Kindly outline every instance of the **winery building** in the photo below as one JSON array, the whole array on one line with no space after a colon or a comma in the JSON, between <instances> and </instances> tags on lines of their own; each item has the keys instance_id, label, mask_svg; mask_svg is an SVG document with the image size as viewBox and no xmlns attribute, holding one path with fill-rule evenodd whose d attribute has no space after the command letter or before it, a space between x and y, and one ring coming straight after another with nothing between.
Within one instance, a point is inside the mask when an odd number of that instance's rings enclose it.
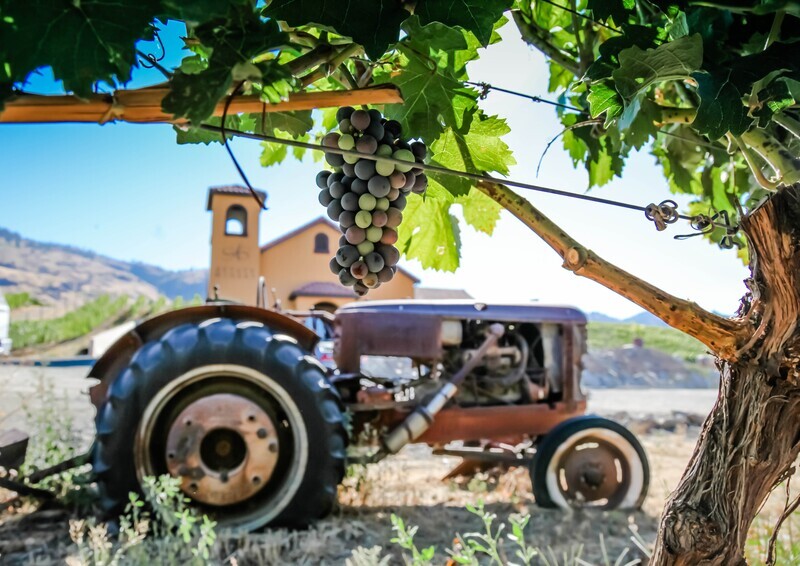
<instances>
[{"instance_id":1,"label":"winery building","mask_svg":"<svg viewBox=\"0 0 800 566\"><path fill-rule=\"evenodd\" d=\"M324 217L320 217L262 246L258 240L261 208L246 187L234 186L211 187L208 192L207 209L212 213L211 260L209 275L209 296L239 301L248 304L256 304L259 278L263 276L266 284L268 305L280 304L281 308L303 310L314 308L333 310L342 305L359 299L351 288L342 286L327 266L337 249L341 234L337 226ZM400 267L392 280L369 292L366 298L373 300L414 298L418 279ZM260 193L262 200L267 196Z\"/></svg>"}]
</instances>

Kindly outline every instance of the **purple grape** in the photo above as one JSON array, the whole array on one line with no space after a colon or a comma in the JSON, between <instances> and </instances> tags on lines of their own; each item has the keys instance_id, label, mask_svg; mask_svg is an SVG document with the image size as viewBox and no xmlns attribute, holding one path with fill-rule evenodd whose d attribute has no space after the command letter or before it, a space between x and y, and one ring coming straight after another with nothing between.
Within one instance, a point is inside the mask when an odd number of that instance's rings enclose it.
<instances>
[{"instance_id":1,"label":"purple grape","mask_svg":"<svg viewBox=\"0 0 800 566\"><path fill-rule=\"evenodd\" d=\"M355 285L358 280L354 277L352 275L349 269L343 268L338 274L340 283L344 286L351 286Z\"/></svg>"},{"instance_id":2,"label":"purple grape","mask_svg":"<svg viewBox=\"0 0 800 566\"><path fill-rule=\"evenodd\" d=\"M342 172L346 177L350 177L351 178L355 177L355 169L354 165L346 162L342 165Z\"/></svg>"},{"instance_id":3,"label":"purple grape","mask_svg":"<svg viewBox=\"0 0 800 566\"><path fill-rule=\"evenodd\" d=\"M378 145L377 139L370 135L365 134L357 141L356 146L356 150L361 153L368 154L373 154L376 152Z\"/></svg>"},{"instance_id":4,"label":"purple grape","mask_svg":"<svg viewBox=\"0 0 800 566\"><path fill-rule=\"evenodd\" d=\"M381 271L385 266L385 262L381 254L376 252L371 252L365 256L364 260L371 273L377 273Z\"/></svg>"},{"instance_id":5,"label":"purple grape","mask_svg":"<svg viewBox=\"0 0 800 566\"><path fill-rule=\"evenodd\" d=\"M350 211L354 212L359 210L359 195L352 192L347 192L342 196L341 201L341 207L346 211Z\"/></svg>"},{"instance_id":6,"label":"purple grape","mask_svg":"<svg viewBox=\"0 0 800 566\"><path fill-rule=\"evenodd\" d=\"M347 193L347 188L340 182L334 182L329 189L330 195L335 199L341 199L344 194Z\"/></svg>"},{"instance_id":7,"label":"purple grape","mask_svg":"<svg viewBox=\"0 0 800 566\"><path fill-rule=\"evenodd\" d=\"M366 193L368 190L368 186L367 181L357 178L355 178L350 186L350 190L356 194L360 195Z\"/></svg>"},{"instance_id":8,"label":"purple grape","mask_svg":"<svg viewBox=\"0 0 800 566\"><path fill-rule=\"evenodd\" d=\"M329 204L327 208L327 213L330 219L336 222L343 211L343 209L339 200L333 199Z\"/></svg>"},{"instance_id":9,"label":"purple grape","mask_svg":"<svg viewBox=\"0 0 800 566\"><path fill-rule=\"evenodd\" d=\"M353 211L349 211L345 210L339 217L338 221L343 232L344 231L355 224L355 214Z\"/></svg>"},{"instance_id":10,"label":"purple grape","mask_svg":"<svg viewBox=\"0 0 800 566\"><path fill-rule=\"evenodd\" d=\"M410 148L412 152L416 158L424 160L427 155L427 149L424 143L416 141L412 143Z\"/></svg>"},{"instance_id":11,"label":"purple grape","mask_svg":"<svg viewBox=\"0 0 800 566\"><path fill-rule=\"evenodd\" d=\"M412 189L414 193L420 194L425 192L427 188L428 184L428 180L426 174L420 174L416 179L415 183Z\"/></svg>"},{"instance_id":12,"label":"purple grape","mask_svg":"<svg viewBox=\"0 0 800 566\"><path fill-rule=\"evenodd\" d=\"M326 162L333 167L341 167L345 163L344 159L341 155L337 154L330 153L326 153L325 158Z\"/></svg>"},{"instance_id":13,"label":"purple grape","mask_svg":"<svg viewBox=\"0 0 800 566\"><path fill-rule=\"evenodd\" d=\"M326 207L330 204L333 199L328 189L323 189L319 194L318 200L322 206Z\"/></svg>"},{"instance_id":14,"label":"purple grape","mask_svg":"<svg viewBox=\"0 0 800 566\"><path fill-rule=\"evenodd\" d=\"M345 245L338 249L335 256L336 259L341 266L348 268L359 259L360 255L356 247L352 245Z\"/></svg>"},{"instance_id":15,"label":"purple grape","mask_svg":"<svg viewBox=\"0 0 800 566\"><path fill-rule=\"evenodd\" d=\"M353 114L354 110L351 106L346 106L338 109L336 115L336 122L340 122L346 119L349 119L352 114Z\"/></svg>"},{"instance_id":16,"label":"purple grape","mask_svg":"<svg viewBox=\"0 0 800 566\"><path fill-rule=\"evenodd\" d=\"M352 127L360 131L364 131L370 126L371 120L368 112L361 110L355 110L350 117L350 122L352 125Z\"/></svg>"},{"instance_id":17,"label":"purple grape","mask_svg":"<svg viewBox=\"0 0 800 566\"><path fill-rule=\"evenodd\" d=\"M384 128L386 132L393 136L394 140L400 136L402 130L401 125L398 121L394 120L389 120L384 124Z\"/></svg>"},{"instance_id":18,"label":"purple grape","mask_svg":"<svg viewBox=\"0 0 800 566\"><path fill-rule=\"evenodd\" d=\"M331 173L330 171L320 171L316 177L316 183L319 189L323 189L327 188L327 180Z\"/></svg>"},{"instance_id":19,"label":"purple grape","mask_svg":"<svg viewBox=\"0 0 800 566\"><path fill-rule=\"evenodd\" d=\"M337 275L343 267L343 266L339 265L338 261L337 261L336 257L332 257L329 263L329 268L331 272Z\"/></svg>"},{"instance_id":20,"label":"purple grape","mask_svg":"<svg viewBox=\"0 0 800 566\"><path fill-rule=\"evenodd\" d=\"M369 179L368 185L368 189L371 194L377 198L381 198L387 196L391 188L388 178L378 175L376 175Z\"/></svg>"},{"instance_id":21,"label":"purple grape","mask_svg":"<svg viewBox=\"0 0 800 566\"><path fill-rule=\"evenodd\" d=\"M361 159L356 163L355 168L355 172L357 177L362 180L367 181L375 175L375 162L371 160L365 159Z\"/></svg>"},{"instance_id":22,"label":"purple grape","mask_svg":"<svg viewBox=\"0 0 800 566\"><path fill-rule=\"evenodd\" d=\"M322 144L324 147L338 148L338 142L341 135L335 132L330 132L323 137Z\"/></svg>"}]
</instances>

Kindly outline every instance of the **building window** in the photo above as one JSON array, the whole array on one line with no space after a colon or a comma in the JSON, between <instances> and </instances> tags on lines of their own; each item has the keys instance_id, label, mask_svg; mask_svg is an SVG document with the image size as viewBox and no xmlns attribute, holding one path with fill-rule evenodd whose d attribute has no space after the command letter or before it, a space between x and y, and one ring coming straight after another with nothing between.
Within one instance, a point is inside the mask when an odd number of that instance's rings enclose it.
<instances>
[{"instance_id":1,"label":"building window","mask_svg":"<svg viewBox=\"0 0 800 566\"><path fill-rule=\"evenodd\" d=\"M239 205L233 205L228 210L226 214L225 235L242 236L246 236L247 217L247 213L243 206Z\"/></svg>"},{"instance_id":2,"label":"building window","mask_svg":"<svg viewBox=\"0 0 800 566\"><path fill-rule=\"evenodd\" d=\"M314 253L320 253L329 254L329 239L327 235L323 233L319 233L315 236L314 243Z\"/></svg>"}]
</instances>

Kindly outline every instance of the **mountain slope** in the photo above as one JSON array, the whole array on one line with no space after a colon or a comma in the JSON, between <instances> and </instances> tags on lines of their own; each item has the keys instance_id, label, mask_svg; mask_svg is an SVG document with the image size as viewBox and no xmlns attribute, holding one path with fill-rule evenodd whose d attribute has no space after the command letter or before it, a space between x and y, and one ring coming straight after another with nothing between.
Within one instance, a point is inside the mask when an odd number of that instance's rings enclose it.
<instances>
[{"instance_id":1,"label":"mountain slope","mask_svg":"<svg viewBox=\"0 0 800 566\"><path fill-rule=\"evenodd\" d=\"M93 252L65 245L38 242L24 238L19 234L0 227L0 291L6 294L27 292L40 301L51 304L67 303L77 305L102 295L127 295L135 297L142 296L152 299L162 295L172 298L179 296L190 298L197 294L205 297L207 270L171 271L143 263L131 263L106 257Z\"/></svg>"}]
</instances>

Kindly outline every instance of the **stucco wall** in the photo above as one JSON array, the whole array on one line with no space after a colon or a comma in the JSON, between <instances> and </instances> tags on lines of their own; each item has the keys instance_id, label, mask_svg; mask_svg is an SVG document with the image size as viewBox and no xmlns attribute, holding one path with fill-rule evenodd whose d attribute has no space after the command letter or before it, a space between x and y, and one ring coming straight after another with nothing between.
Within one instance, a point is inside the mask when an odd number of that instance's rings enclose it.
<instances>
[{"instance_id":1,"label":"stucco wall","mask_svg":"<svg viewBox=\"0 0 800 566\"><path fill-rule=\"evenodd\" d=\"M310 282L330 282L338 284L338 278L329 270L329 262L338 247L338 242L341 234L337 229L326 223L321 222L292 237L262 251L261 255L260 272L265 276L268 288L276 290L275 294L285 308L301 308L288 299L292 291ZM404 273L398 272L393 280L377 289L370 291L366 298L373 299L391 299L414 298L414 280ZM329 246L329 253L314 253L315 236L321 233L328 236ZM308 301L301 301L305 306ZM340 303L340 300L330 302Z\"/></svg>"},{"instance_id":2,"label":"stucco wall","mask_svg":"<svg viewBox=\"0 0 800 566\"><path fill-rule=\"evenodd\" d=\"M219 298L235 300L248 304L255 304L259 271L259 258L260 254L258 238L259 226L259 205L253 198L237 195L215 194L212 199L212 227L211 258L208 296L214 296L214 286L219 285ZM245 236L225 235L226 212L233 205L242 205L247 213L247 229Z\"/></svg>"}]
</instances>

